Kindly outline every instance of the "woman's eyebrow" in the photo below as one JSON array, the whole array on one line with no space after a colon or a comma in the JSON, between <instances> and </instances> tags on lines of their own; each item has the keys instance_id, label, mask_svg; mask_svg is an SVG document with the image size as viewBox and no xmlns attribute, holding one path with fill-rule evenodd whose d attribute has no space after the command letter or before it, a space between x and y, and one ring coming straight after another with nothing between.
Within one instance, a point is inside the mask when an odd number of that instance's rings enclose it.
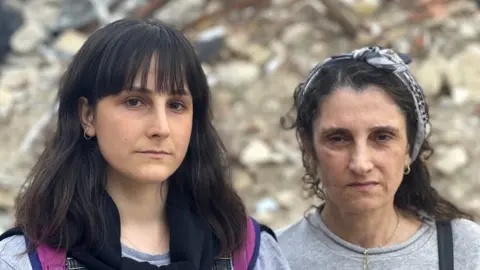
<instances>
[{"instance_id":1,"label":"woman's eyebrow","mask_svg":"<svg viewBox=\"0 0 480 270\"><path fill-rule=\"evenodd\" d=\"M377 126L370 128L370 131L384 131L394 133L398 133L400 132L399 129L393 126L387 125L383 126Z\"/></svg>"},{"instance_id":2,"label":"woman's eyebrow","mask_svg":"<svg viewBox=\"0 0 480 270\"><path fill-rule=\"evenodd\" d=\"M349 131L349 130L345 128L331 127L325 127L327 128L322 128L321 134L324 135L332 134L337 133L345 134L350 132Z\"/></svg>"},{"instance_id":3,"label":"woman's eyebrow","mask_svg":"<svg viewBox=\"0 0 480 270\"><path fill-rule=\"evenodd\" d=\"M324 135L332 134L336 133L345 134L350 132L347 128L331 127L324 127L326 128L322 128L321 134ZM369 132L378 131L376 132L381 131L395 133L400 133L399 129L393 126L387 125L383 125L381 126L376 126L369 128Z\"/></svg>"}]
</instances>

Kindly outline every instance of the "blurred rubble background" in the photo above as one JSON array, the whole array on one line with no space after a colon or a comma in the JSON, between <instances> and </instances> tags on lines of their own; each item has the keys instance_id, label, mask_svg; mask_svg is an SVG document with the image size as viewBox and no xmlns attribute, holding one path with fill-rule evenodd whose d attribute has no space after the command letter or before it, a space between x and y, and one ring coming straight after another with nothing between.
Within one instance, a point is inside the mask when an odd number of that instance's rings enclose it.
<instances>
[{"instance_id":1,"label":"blurred rubble background","mask_svg":"<svg viewBox=\"0 0 480 270\"><path fill-rule=\"evenodd\" d=\"M375 44L392 47L412 56L414 73L424 87L430 103L432 123L431 141L436 151L430 163L435 188L458 207L480 219L480 63L480 18L478 3L471 0L167 0L0 0L0 106L0 233L11 225L14 197L29 170L43 149L45 140L55 128L56 110L54 102L58 80L72 56L92 32L107 23L126 16L139 18L154 17L174 25L186 33L197 49L214 93L216 124L231 154L235 186L244 198L250 213L273 228L280 228L300 218L314 201L304 199L300 178L302 174L301 158L293 131L282 131L278 119L291 108L293 89L307 74L313 65L332 54L349 51L360 46Z\"/></svg>"}]
</instances>

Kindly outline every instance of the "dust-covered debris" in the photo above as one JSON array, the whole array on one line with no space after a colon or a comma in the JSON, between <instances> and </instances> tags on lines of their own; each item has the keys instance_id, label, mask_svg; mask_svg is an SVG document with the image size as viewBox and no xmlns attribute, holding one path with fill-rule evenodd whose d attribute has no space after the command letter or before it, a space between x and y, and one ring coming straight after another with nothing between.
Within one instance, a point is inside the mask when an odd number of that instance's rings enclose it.
<instances>
[{"instance_id":1,"label":"dust-covered debris","mask_svg":"<svg viewBox=\"0 0 480 270\"><path fill-rule=\"evenodd\" d=\"M81 0L7 0L8 5L0 6L0 123L2 146L0 150L0 182L4 184L0 188L0 231L8 227L14 195L43 148L47 134L51 134L56 116L55 97L59 78L73 56L91 33L106 23L125 16L140 18L149 16L159 18L182 29L196 46L214 94L215 123L231 154L234 185L245 200L249 212L260 220L276 228L284 226L300 217L313 201L304 199L301 187L302 162L294 132L281 129L278 120L291 108L293 90L313 66L332 54L349 51L359 46L375 44L391 47L411 55L414 60L412 67L415 75L424 87L430 103L432 123L431 143L438 150L430 162L434 188L460 208L480 218L480 183L478 179L480 164L480 145L477 140L480 127L480 48L477 44L480 37L480 19L474 1L464 0L446 1L440 9L434 10L430 7L416 8L413 1L343 1L337 5L330 1L292 0L258 1L254 0L230 1L212 0L208 1L108 0L97 1Z\"/></svg>"}]
</instances>

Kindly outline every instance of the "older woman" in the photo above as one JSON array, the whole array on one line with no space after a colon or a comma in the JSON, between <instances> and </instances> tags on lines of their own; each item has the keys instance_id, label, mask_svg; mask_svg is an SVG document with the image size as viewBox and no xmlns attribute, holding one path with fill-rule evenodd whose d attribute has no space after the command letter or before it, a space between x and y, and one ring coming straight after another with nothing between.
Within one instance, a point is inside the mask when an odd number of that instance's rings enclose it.
<instances>
[{"instance_id":1,"label":"older woman","mask_svg":"<svg viewBox=\"0 0 480 270\"><path fill-rule=\"evenodd\" d=\"M305 82L299 85L294 94L294 125L303 155L303 161L306 172L303 180L314 196L318 197L325 202L299 221L280 232L279 241L292 269L454 269L480 269L480 226L439 195L431 186L429 173L425 163L431 150L425 138L425 132L428 121L428 107L425 102L422 88L418 85L408 68L409 58L392 50L375 47L357 49L351 53L333 56L314 68Z\"/></svg>"}]
</instances>

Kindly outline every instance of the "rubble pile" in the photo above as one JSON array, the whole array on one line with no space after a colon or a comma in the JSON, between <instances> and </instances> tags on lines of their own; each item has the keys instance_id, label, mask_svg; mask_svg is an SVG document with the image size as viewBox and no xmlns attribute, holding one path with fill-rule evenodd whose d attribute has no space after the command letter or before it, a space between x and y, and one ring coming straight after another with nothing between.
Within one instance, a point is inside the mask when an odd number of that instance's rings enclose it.
<instances>
[{"instance_id":1,"label":"rubble pile","mask_svg":"<svg viewBox=\"0 0 480 270\"><path fill-rule=\"evenodd\" d=\"M277 229L298 219L314 201L304 199L301 182L302 170L301 159L294 132L281 130L278 120L291 108L293 90L315 64L332 54L349 51L359 46L374 44L391 47L413 56L412 69L425 89L430 105L432 122L430 139L436 151L430 162L435 189L460 208L480 219L480 146L477 142L480 119L480 14L474 1L464 0L436 1L390 0L241 0L237 1L221 0L6 0L0 8L0 161L0 233L12 223L13 199L29 170L42 151L46 139L55 127L56 108L54 102L59 79L72 57L91 33L107 23L126 16L139 18L154 17L174 25L185 33L194 44L201 59L214 95L215 122L230 152L233 168L234 184L244 198L250 214Z\"/></svg>"}]
</instances>

